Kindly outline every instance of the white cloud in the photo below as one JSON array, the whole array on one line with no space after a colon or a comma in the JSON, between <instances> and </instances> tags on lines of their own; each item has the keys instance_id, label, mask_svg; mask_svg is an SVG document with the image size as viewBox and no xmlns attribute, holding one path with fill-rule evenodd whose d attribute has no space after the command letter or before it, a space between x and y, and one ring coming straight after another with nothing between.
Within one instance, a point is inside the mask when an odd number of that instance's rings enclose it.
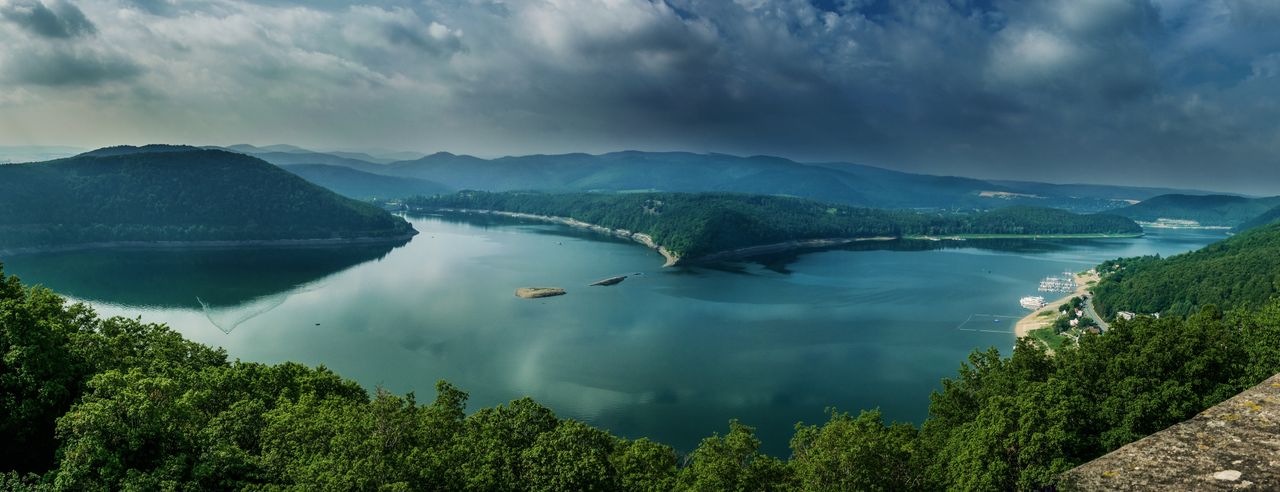
<instances>
[{"instance_id":1,"label":"white cloud","mask_svg":"<svg viewBox=\"0 0 1280 492\"><path fill-rule=\"evenodd\" d=\"M1081 50L1062 37L1037 28L1024 31L1008 33L1002 41L993 46L993 74L1000 79L1017 83L1038 83L1064 74L1083 59Z\"/></svg>"}]
</instances>

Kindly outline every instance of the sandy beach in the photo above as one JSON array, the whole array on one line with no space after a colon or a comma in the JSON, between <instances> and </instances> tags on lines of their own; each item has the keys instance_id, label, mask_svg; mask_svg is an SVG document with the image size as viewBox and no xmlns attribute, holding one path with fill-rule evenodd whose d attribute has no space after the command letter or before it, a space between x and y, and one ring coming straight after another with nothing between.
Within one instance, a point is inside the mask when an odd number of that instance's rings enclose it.
<instances>
[{"instance_id":1,"label":"sandy beach","mask_svg":"<svg viewBox=\"0 0 1280 492\"><path fill-rule=\"evenodd\" d=\"M1075 274L1076 291L1071 292L1022 318L1015 324L1015 333L1017 338L1025 337L1033 330L1045 327L1053 323L1058 316L1056 314L1061 306L1074 297L1086 295L1089 287L1089 282L1096 282L1099 278L1098 274L1092 269L1082 274ZM1041 316L1044 312L1056 313L1051 315Z\"/></svg>"}]
</instances>

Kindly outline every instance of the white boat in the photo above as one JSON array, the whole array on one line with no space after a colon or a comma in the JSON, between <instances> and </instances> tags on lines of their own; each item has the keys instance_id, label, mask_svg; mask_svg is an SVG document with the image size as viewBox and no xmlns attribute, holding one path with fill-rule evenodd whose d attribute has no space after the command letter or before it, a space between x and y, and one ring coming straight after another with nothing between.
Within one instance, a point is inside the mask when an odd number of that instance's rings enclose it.
<instances>
[{"instance_id":1,"label":"white boat","mask_svg":"<svg viewBox=\"0 0 1280 492\"><path fill-rule=\"evenodd\" d=\"M1047 304L1044 297L1040 296L1028 296L1020 299L1020 303L1022 307L1033 310L1039 309Z\"/></svg>"},{"instance_id":2,"label":"white boat","mask_svg":"<svg viewBox=\"0 0 1280 492\"><path fill-rule=\"evenodd\" d=\"M1068 293L1074 291L1077 287L1074 280L1074 276L1068 272L1064 272L1063 277L1047 277L1041 280L1038 289L1040 292L1045 292Z\"/></svg>"}]
</instances>

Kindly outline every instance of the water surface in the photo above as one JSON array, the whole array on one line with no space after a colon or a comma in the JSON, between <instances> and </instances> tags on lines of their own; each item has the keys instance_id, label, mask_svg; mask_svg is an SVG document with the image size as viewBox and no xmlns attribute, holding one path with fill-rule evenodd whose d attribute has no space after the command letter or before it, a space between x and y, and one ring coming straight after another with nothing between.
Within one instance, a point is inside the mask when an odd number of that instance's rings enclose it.
<instances>
[{"instance_id":1,"label":"water surface","mask_svg":"<svg viewBox=\"0 0 1280 492\"><path fill-rule=\"evenodd\" d=\"M735 417L758 428L767 451L783 456L795 422L821 422L828 405L851 411L878 407L891 419L920 423L926 417L929 394L976 348L996 347L1006 353L1013 343L1012 318L1023 313L1017 298L1032 294L1041 276L1082 270L1108 258L1156 253L1167 255L1194 249L1224 237L1214 231L1154 230L1138 239L877 243L802 255L782 255L713 267L661 268L662 257L644 247L566 227L505 219L457 217L412 218L420 234L404 246L278 250L89 251L5 258L5 271L96 306L101 313L167 323L192 340L226 348L232 357L250 361L320 363L362 383L430 400L434 381L445 378L471 393L472 409L530 395L563 416L584 420L627 437L652 437L687 451ZM537 300L517 299L512 292L520 286L566 287L569 295ZM634 275L615 287L586 287L589 282L624 273Z\"/></svg>"}]
</instances>

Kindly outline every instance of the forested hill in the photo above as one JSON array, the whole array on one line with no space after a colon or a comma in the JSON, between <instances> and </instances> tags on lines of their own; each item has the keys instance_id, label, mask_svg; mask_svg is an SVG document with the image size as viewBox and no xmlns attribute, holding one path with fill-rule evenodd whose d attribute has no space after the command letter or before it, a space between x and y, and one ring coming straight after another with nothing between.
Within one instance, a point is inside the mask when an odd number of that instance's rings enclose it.
<instances>
[{"instance_id":1,"label":"forested hill","mask_svg":"<svg viewBox=\"0 0 1280 492\"><path fill-rule=\"evenodd\" d=\"M1193 220L1204 226L1234 227L1252 219L1274 207L1280 206L1280 197L1251 198L1229 195L1200 195L1168 194L1154 197L1133 205L1110 212L1139 221L1154 222L1160 219Z\"/></svg>"},{"instance_id":2,"label":"forested hill","mask_svg":"<svg viewBox=\"0 0 1280 492\"><path fill-rule=\"evenodd\" d=\"M658 244L682 257L694 259L707 255L746 247L809 239L896 237L927 235L960 235L1141 234L1141 228L1131 220L1112 215L1079 215L1059 210L1033 207L1011 207L983 213L925 213L910 211L861 208L790 197L720 193L644 193L602 194L584 193L556 194L511 192L497 193L467 191L451 195L415 198L407 202L413 208L491 210L570 218L608 228L647 234Z\"/></svg>"},{"instance_id":3,"label":"forested hill","mask_svg":"<svg viewBox=\"0 0 1280 492\"><path fill-rule=\"evenodd\" d=\"M0 165L0 249L120 241L210 241L397 238L414 233L409 223L372 205L345 198L256 158L225 151L166 146L116 147L44 163Z\"/></svg>"},{"instance_id":4,"label":"forested hill","mask_svg":"<svg viewBox=\"0 0 1280 492\"><path fill-rule=\"evenodd\" d=\"M1273 224L1249 230L1196 251L1166 258L1150 256L1109 261L1099 267L1105 278L1094 289L1097 305L1105 317L1119 311L1183 315L1195 312L1208 305L1215 305L1222 309L1259 306L1280 294L1280 224Z\"/></svg>"},{"instance_id":5,"label":"forested hill","mask_svg":"<svg viewBox=\"0 0 1280 492\"><path fill-rule=\"evenodd\" d=\"M1234 228L1236 232L1239 232L1274 223L1280 221L1280 206L1277 206L1245 222L1238 225Z\"/></svg>"}]
</instances>

